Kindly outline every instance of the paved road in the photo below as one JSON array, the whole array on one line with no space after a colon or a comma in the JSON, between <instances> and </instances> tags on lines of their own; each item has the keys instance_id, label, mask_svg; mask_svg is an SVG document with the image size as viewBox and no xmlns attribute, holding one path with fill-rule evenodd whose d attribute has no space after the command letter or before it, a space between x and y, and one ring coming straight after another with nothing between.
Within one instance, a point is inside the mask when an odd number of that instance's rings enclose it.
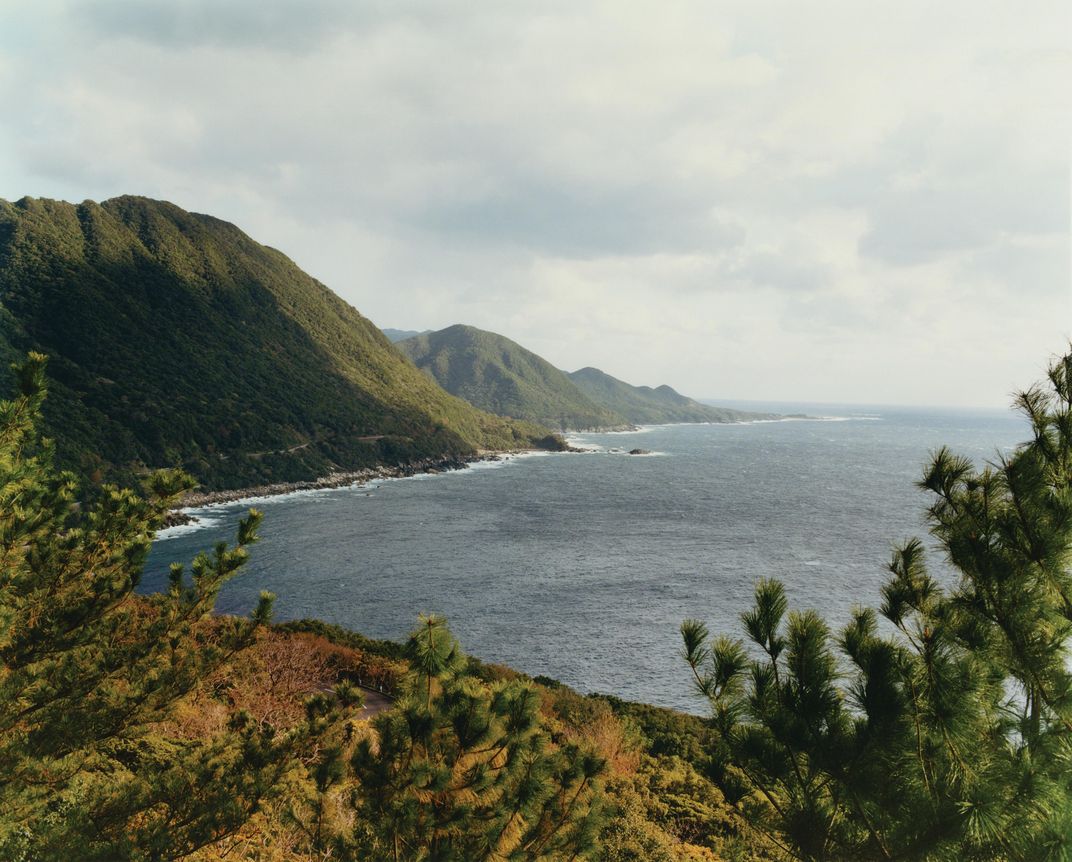
<instances>
[{"instance_id":1,"label":"paved road","mask_svg":"<svg viewBox=\"0 0 1072 862\"><path fill-rule=\"evenodd\" d=\"M364 697L364 705L358 716L358 720L368 720L372 718L376 715L391 708L393 701L387 696L374 690L361 687L361 691Z\"/></svg>"},{"instance_id":2,"label":"paved road","mask_svg":"<svg viewBox=\"0 0 1072 862\"><path fill-rule=\"evenodd\" d=\"M357 714L357 720L369 720L393 706L393 700L390 696L363 686L357 686L364 698L364 704L362 708ZM334 695L334 686L326 686L316 690L322 694Z\"/></svg>"}]
</instances>

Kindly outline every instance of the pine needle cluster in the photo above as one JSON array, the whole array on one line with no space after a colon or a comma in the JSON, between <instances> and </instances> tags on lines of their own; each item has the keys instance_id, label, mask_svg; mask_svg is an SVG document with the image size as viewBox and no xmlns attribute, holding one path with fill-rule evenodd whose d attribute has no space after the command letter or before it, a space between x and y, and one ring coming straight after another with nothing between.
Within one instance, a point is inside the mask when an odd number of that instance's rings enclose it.
<instances>
[{"instance_id":1,"label":"pine needle cluster","mask_svg":"<svg viewBox=\"0 0 1072 862\"><path fill-rule=\"evenodd\" d=\"M574 745L553 746L539 719L537 693L530 683L514 680L489 685L465 673L466 659L442 619L431 615L411 636L408 647L412 670L410 693L397 708L376 718L377 742L362 741L351 762L361 790L356 802L359 826L358 843L367 858L429 862L478 862L482 860L570 860L591 858L603 820L598 783L605 764L600 758Z\"/></svg>"},{"instance_id":2,"label":"pine needle cluster","mask_svg":"<svg viewBox=\"0 0 1072 862\"><path fill-rule=\"evenodd\" d=\"M710 699L719 736L720 784L793 858L804 860L1003 860L1029 862L1072 859L1072 479L1072 353L1051 365L1047 382L1020 395L1016 404L1031 424L1032 440L982 468L944 448L934 455L919 485L934 498L927 514L931 532L959 579L950 586L929 571L923 542L913 539L894 551L880 609L860 608L836 637L817 613L790 611L782 584L763 580L757 585L754 608L741 617L750 642L721 637L711 640L702 621L688 620L681 626L685 657L700 693Z\"/></svg>"},{"instance_id":3,"label":"pine needle cluster","mask_svg":"<svg viewBox=\"0 0 1072 862\"><path fill-rule=\"evenodd\" d=\"M177 497L190 487L190 479L175 471L153 474L145 497L107 485L90 501L78 500L75 476L52 469L52 446L37 433L44 386L45 357L34 353L18 370L19 396L0 405L0 776L0 859L70 859L74 847L80 860L174 859L220 839L244 823L270 792L311 724L284 735L248 722L242 713L234 714L227 732L207 740L178 742L157 731L176 703L247 645L270 616L272 596L265 594L250 617L207 621L220 588L243 566L261 518L255 511L242 521L235 546L221 545L194 559L189 576L180 565L172 568L169 591L144 598L133 594L154 534Z\"/></svg>"}]
</instances>

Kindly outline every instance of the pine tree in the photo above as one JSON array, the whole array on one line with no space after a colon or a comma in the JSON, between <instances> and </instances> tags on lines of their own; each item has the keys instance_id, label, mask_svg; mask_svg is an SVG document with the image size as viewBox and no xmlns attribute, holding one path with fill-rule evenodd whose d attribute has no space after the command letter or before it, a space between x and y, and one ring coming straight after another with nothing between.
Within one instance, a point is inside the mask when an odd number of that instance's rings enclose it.
<instances>
[{"instance_id":1,"label":"pine tree","mask_svg":"<svg viewBox=\"0 0 1072 862\"><path fill-rule=\"evenodd\" d=\"M487 684L466 673L466 659L441 617L426 617L407 643L412 672L408 691L392 711L376 717L377 742L363 741L355 751L352 764L359 786L354 798L358 814L357 857L414 862L477 862L481 860L570 860L590 857L601 822L598 780L604 764L595 756L567 743L553 747L539 720L537 692L520 680Z\"/></svg>"},{"instance_id":2,"label":"pine tree","mask_svg":"<svg viewBox=\"0 0 1072 862\"><path fill-rule=\"evenodd\" d=\"M947 588L927 568L923 543L913 539L894 552L880 610L859 609L836 640L815 612L789 612L783 587L775 582L759 582L753 609L742 616L751 646L722 636L710 643L705 625L693 619L682 624L684 652L699 691L711 701L718 730L722 786L795 858L803 860L909 859L914 860L1066 860L1072 857L1072 585L1072 353L1051 365L1048 382L1019 395L1016 404L1031 424L1032 440L982 469L944 449L936 452L919 485L934 496L927 514L931 531L960 580ZM880 633L879 612L893 632Z\"/></svg>"},{"instance_id":3,"label":"pine tree","mask_svg":"<svg viewBox=\"0 0 1072 862\"><path fill-rule=\"evenodd\" d=\"M45 357L34 353L17 371L18 395L0 406L0 859L159 860L180 857L237 829L254 812L293 759L294 748L322 717L313 713L302 729L279 735L236 714L227 733L203 741L175 740L162 730L174 704L246 645L269 617L272 597L265 594L250 618L208 618L219 590L244 564L261 516L254 511L242 521L235 546L223 544L193 560L189 577L181 566L172 567L169 590L152 596L134 595L153 537L176 498L192 486L188 477L167 470L149 478L147 497L106 485L91 499L80 499L76 478L52 468L52 447L36 431L43 397Z\"/></svg>"}]
</instances>

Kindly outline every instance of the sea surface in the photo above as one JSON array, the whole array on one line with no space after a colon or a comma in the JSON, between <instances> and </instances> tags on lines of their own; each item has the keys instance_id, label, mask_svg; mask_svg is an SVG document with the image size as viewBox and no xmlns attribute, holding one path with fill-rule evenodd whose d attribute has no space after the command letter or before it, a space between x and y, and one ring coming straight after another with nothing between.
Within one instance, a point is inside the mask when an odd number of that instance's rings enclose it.
<instances>
[{"instance_id":1,"label":"sea surface","mask_svg":"<svg viewBox=\"0 0 1072 862\"><path fill-rule=\"evenodd\" d=\"M770 403L767 408L824 418L747 424L652 426L633 433L578 435L573 441L591 450L581 454L538 454L479 464L465 471L375 482L366 486L304 493L196 510L201 527L167 530L154 546L141 589L163 589L169 562L190 560L198 551L233 537L238 518L253 504L266 515L250 564L221 594L217 609L236 614L250 611L264 588L276 594L276 620L317 617L378 638L403 639L422 611L443 614L468 653L531 673L549 675L578 689L692 711L703 711L680 656L679 624L686 617L702 618L714 632L741 635L740 613L748 608L756 579L770 577L784 580L793 605L818 609L835 627L845 622L854 603L877 605L892 547L909 536L927 536L923 516L929 498L915 487L930 452L944 444L982 463L1028 438L1026 422L1008 411L963 411ZM650 455L626 455L634 447L651 451Z\"/></svg>"}]
</instances>

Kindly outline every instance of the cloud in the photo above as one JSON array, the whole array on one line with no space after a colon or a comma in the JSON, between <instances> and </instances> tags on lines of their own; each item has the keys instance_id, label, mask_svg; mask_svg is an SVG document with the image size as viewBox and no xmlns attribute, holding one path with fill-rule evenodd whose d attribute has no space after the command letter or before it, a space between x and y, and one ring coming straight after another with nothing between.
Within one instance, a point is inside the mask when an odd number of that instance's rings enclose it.
<instances>
[{"instance_id":1,"label":"cloud","mask_svg":"<svg viewBox=\"0 0 1072 862\"><path fill-rule=\"evenodd\" d=\"M505 243L540 253L594 258L608 254L632 255L705 251L716 252L742 244L747 233L742 224L713 212L703 199L675 199L673 193L641 183L617 189L593 188L581 183L555 186L556 177L549 177L543 182L534 177L508 183L505 189L473 199L430 204L418 222L424 229L449 237L457 237L471 243Z\"/></svg>"},{"instance_id":2,"label":"cloud","mask_svg":"<svg viewBox=\"0 0 1072 862\"><path fill-rule=\"evenodd\" d=\"M260 48L300 53L310 51L344 27L349 28L376 17L379 4L352 2L344 0L304 0L300 3L264 2L260 0L229 0L223 3L212 0L186 0L182 2L161 2L157 0L87 0L70 7L76 21L101 38L128 38L168 48L185 50L197 46L211 45L229 48Z\"/></svg>"},{"instance_id":3,"label":"cloud","mask_svg":"<svg viewBox=\"0 0 1072 862\"><path fill-rule=\"evenodd\" d=\"M1042 354L1063 347L1069 318L1067 45L1069 13L1064 4L1039 2L1027 16L1015 4L779 4L761 9L745 2L644 4L547 2L535 5L459 2L43 0L12 12L0 37L0 89L8 119L0 133L1 194L93 198L139 192L220 216L285 252L379 323L420 329L464 322L500 330L567 367L593 364L637 382L667 382L696 395L1004 403L1007 390L1034 377ZM936 369L970 367L967 378Z\"/></svg>"}]
</instances>

